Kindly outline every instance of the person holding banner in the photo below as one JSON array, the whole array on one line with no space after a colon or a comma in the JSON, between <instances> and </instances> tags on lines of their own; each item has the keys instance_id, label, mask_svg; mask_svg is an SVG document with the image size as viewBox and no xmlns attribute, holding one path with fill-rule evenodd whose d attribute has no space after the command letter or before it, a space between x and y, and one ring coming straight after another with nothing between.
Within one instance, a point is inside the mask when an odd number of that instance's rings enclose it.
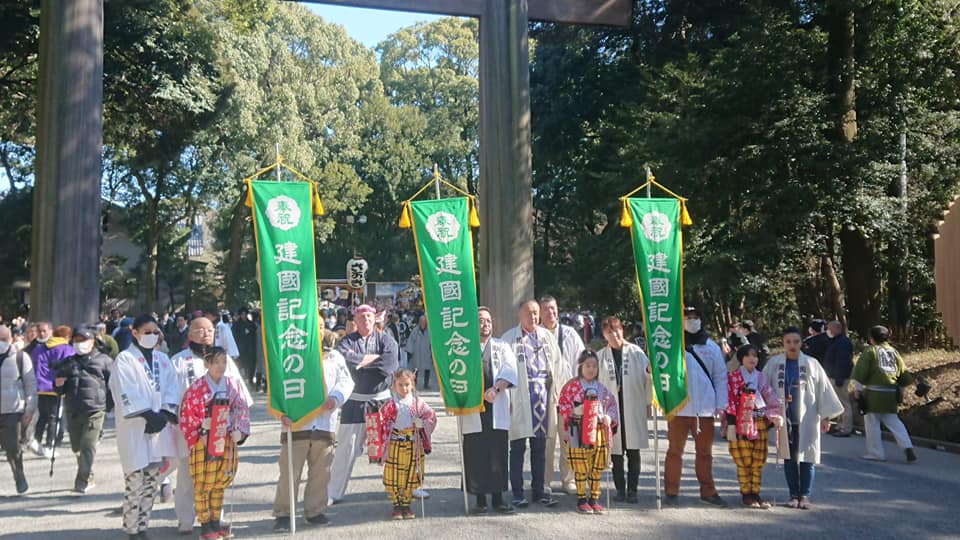
<instances>
[{"instance_id":1,"label":"person holding banner","mask_svg":"<svg viewBox=\"0 0 960 540\"><path fill-rule=\"evenodd\" d=\"M784 456L784 470L791 497L787 504L790 508L811 509L809 498L811 494L815 473L815 464L820 463L820 446L821 432L828 432L830 425L830 419L843 413L843 407L835 392L831 381L817 359L802 353L802 332L797 328L791 327L784 330L783 341L785 352L770 359L763 372L767 378L775 384L784 419L784 425L778 432L781 452L789 451L789 455Z\"/></svg>"},{"instance_id":2,"label":"person holding banner","mask_svg":"<svg viewBox=\"0 0 960 540\"><path fill-rule=\"evenodd\" d=\"M527 445L530 447L531 487L533 498L546 507L553 507L559 502L546 492L545 478L546 464L546 445L557 436L557 415L556 406L563 375L567 373L556 341L550 332L539 326L539 304L535 299L521 303L519 310L520 324L503 334L501 339L512 347L517 359L518 385L510 390L512 405L510 431L510 481L513 494L513 506L523 508L529 504L524 496L523 483L523 463Z\"/></svg>"},{"instance_id":3,"label":"person holding banner","mask_svg":"<svg viewBox=\"0 0 960 540\"><path fill-rule=\"evenodd\" d=\"M338 334L326 329L323 333L323 377L327 397L319 415L308 424L293 432L292 437L294 493L299 492L299 485L304 463L308 466L307 479L303 503L305 520L312 525L325 525L330 522L324 513L328 504L328 488L336 443L335 431L340 407L344 405L354 389L354 383L343 357L335 348ZM282 433L280 458L278 462L280 473L273 505L274 532L288 532L291 526L292 504L290 500L290 477L287 465L289 457L286 436ZM285 431L291 428L291 421L285 416L280 418Z\"/></svg>"},{"instance_id":4,"label":"person holding banner","mask_svg":"<svg viewBox=\"0 0 960 540\"><path fill-rule=\"evenodd\" d=\"M180 401L180 389L176 369L165 354L154 350L159 338L160 331L155 319L149 315L140 315L132 324L133 344L118 355L111 369L109 384L115 403L117 448L124 476L125 487L122 514L123 527L131 540L145 538L159 483L161 467L166 458L176 456L177 428L171 425L178 422L177 413Z\"/></svg>"},{"instance_id":5,"label":"person holding banner","mask_svg":"<svg viewBox=\"0 0 960 540\"><path fill-rule=\"evenodd\" d=\"M599 381L617 396L619 417L621 421L619 433L614 436L610 445L612 456L614 484L617 492L614 500L636 503L641 465L640 449L648 449L648 419L651 415L652 389L649 360L640 347L626 341L623 335L623 325L617 317L607 317L602 322L602 332L608 344L597 353L600 369ZM625 458L628 466L625 476L624 467Z\"/></svg>"},{"instance_id":6,"label":"person holding banner","mask_svg":"<svg viewBox=\"0 0 960 540\"><path fill-rule=\"evenodd\" d=\"M242 381L226 375L229 358L225 350L215 346L204 355L203 360L206 371L202 377L194 381L184 394L179 414L179 427L190 450L189 471L192 480L196 511L201 525L201 540L213 540L232 537L228 530L220 522L225 490L233 481L238 465L238 446L242 445L251 433L249 407L241 387ZM183 485L178 483L178 489L183 489Z\"/></svg>"},{"instance_id":7,"label":"person holding banner","mask_svg":"<svg viewBox=\"0 0 960 540\"><path fill-rule=\"evenodd\" d=\"M707 334L702 325L702 316L697 308L688 306L684 310L684 324L686 347L685 368L688 397L686 404L672 417L668 419L668 449L665 461L665 506L679 507L679 493L683 453L688 435L693 434L696 449L695 468L700 488L700 499L703 503L722 508L729 506L718 494L712 474L712 447L714 436L714 419L725 413L728 403L728 392L727 369L721 349Z\"/></svg>"},{"instance_id":8,"label":"person holding banner","mask_svg":"<svg viewBox=\"0 0 960 540\"><path fill-rule=\"evenodd\" d=\"M187 348L174 355L171 360L178 373L181 399L190 387L198 380L203 379L208 370L204 357L214 347L215 329L213 323L206 317L193 318L189 325L186 338ZM193 481L190 474L190 463L191 453L185 437L181 431L177 438L177 488L174 494L175 511L178 521L178 531L182 534L189 534L192 530L196 518L194 500ZM227 354L225 376L234 382L241 393L248 408L253 406L254 401L234 360Z\"/></svg>"},{"instance_id":9,"label":"person holding banner","mask_svg":"<svg viewBox=\"0 0 960 540\"><path fill-rule=\"evenodd\" d=\"M415 389L416 377L410 369L399 369L393 376L392 390L394 395L383 407L381 411L382 418L380 439L385 442L381 461L384 465L383 480L384 485L393 502L392 520L405 520L414 519L414 514L410 508L414 491L423 484L425 454L430 452L430 438L436 426L436 415L430 406L416 395Z\"/></svg>"},{"instance_id":10,"label":"person holding banner","mask_svg":"<svg viewBox=\"0 0 960 540\"><path fill-rule=\"evenodd\" d=\"M516 386L518 380L516 358L510 346L497 338L492 337L494 325L491 311L485 307L479 307L479 323L485 406L481 412L458 416L463 436L463 456L467 492L476 496L476 513L483 514L488 511L487 498L488 493L494 510L500 513L513 513L513 507L504 503L502 493L508 489L508 461L510 418L510 393L505 390Z\"/></svg>"},{"instance_id":11,"label":"person holding banner","mask_svg":"<svg viewBox=\"0 0 960 540\"><path fill-rule=\"evenodd\" d=\"M574 470L578 500L577 511L586 514L602 514L606 511L599 501L601 490L601 476L608 463L609 442L618 429L619 417L617 400L607 387L597 380L600 370L597 354L593 350L585 349L578 359L578 376L565 384L561 390L558 405L559 421L562 425L561 437L568 446L568 457L570 468Z\"/></svg>"},{"instance_id":12,"label":"person holding banner","mask_svg":"<svg viewBox=\"0 0 960 540\"><path fill-rule=\"evenodd\" d=\"M389 333L375 330L375 307L360 304L354 311L354 320L358 330L345 336L336 348L343 355L355 385L353 392L343 406L341 423L337 433L337 444L328 491L330 499L334 502L341 500L345 494L355 461L362 453L364 448L367 410L377 414L382 406L390 397L391 375L398 369L398 345Z\"/></svg>"},{"instance_id":13,"label":"person holding banner","mask_svg":"<svg viewBox=\"0 0 960 540\"><path fill-rule=\"evenodd\" d=\"M550 332L556 340L567 372L557 381L566 381L574 377L577 371L577 364L580 354L584 349L584 343L577 331L571 327L560 323L558 304L554 297L548 295L540 298L539 303L541 315L541 326ZM559 438L548 441L546 452L546 476L547 490L552 479L555 465L555 450L559 443L561 451L559 469L562 489L566 493L571 495L577 492L577 487L574 481L574 472L569 467L567 457L567 445Z\"/></svg>"}]
</instances>

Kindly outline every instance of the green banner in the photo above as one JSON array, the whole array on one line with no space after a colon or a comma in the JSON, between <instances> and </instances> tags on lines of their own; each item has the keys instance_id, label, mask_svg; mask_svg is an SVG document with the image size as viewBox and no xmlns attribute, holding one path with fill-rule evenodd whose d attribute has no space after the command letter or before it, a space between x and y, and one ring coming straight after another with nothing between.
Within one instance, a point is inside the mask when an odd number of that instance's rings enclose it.
<instances>
[{"instance_id":1,"label":"green banner","mask_svg":"<svg viewBox=\"0 0 960 540\"><path fill-rule=\"evenodd\" d=\"M656 402L669 419L684 406L687 400L685 365L685 343L683 317L683 289L681 207L679 199L629 198L628 203L631 220L631 235L635 258L645 332L651 364Z\"/></svg>"},{"instance_id":2,"label":"green banner","mask_svg":"<svg viewBox=\"0 0 960 540\"><path fill-rule=\"evenodd\" d=\"M312 420L325 400L325 388L322 365L322 328L318 314L318 302L315 263L313 206L316 199L310 182L250 181L247 204L252 206L259 269L262 309L262 327L268 387L268 409L274 414L287 416L297 427Z\"/></svg>"},{"instance_id":3,"label":"green banner","mask_svg":"<svg viewBox=\"0 0 960 540\"><path fill-rule=\"evenodd\" d=\"M445 406L450 414L461 415L479 411L482 406L483 383L473 247L468 215L468 198L437 199L410 202L414 234L424 295L424 301L435 368Z\"/></svg>"}]
</instances>

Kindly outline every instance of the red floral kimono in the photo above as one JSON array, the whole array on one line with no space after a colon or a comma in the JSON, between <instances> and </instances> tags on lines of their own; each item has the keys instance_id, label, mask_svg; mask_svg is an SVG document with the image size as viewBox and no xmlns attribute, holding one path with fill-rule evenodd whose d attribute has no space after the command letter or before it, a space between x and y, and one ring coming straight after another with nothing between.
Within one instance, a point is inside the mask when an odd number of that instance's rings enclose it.
<instances>
[{"instance_id":1,"label":"red floral kimono","mask_svg":"<svg viewBox=\"0 0 960 540\"><path fill-rule=\"evenodd\" d=\"M196 511L201 524L219 521L223 504L224 490L232 483L238 464L237 445L230 434L238 430L244 438L251 433L249 409L242 390L233 379L224 376L218 385L204 376L196 380L185 392L181 403L179 426L190 449L189 461L191 477L193 481ZM202 428L203 419L210 417L215 400L225 402L229 409L226 425L221 427L222 455L213 455L207 450L209 430ZM217 391L210 387L216 384Z\"/></svg>"},{"instance_id":2,"label":"red floral kimono","mask_svg":"<svg viewBox=\"0 0 960 540\"><path fill-rule=\"evenodd\" d=\"M574 472L579 504L589 501L595 505L601 494L601 475L609 460L609 443L619 423L619 410L617 397L597 380L587 382L578 377L571 380L562 388L558 403L559 418L564 430L569 436L567 458L571 468ZM609 425L601 421L596 422L595 444L589 445L582 444L580 431L587 422L583 421L585 396L589 390L595 390L599 404L599 414L608 416L610 420Z\"/></svg>"},{"instance_id":3,"label":"red floral kimono","mask_svg":"<svg viewBox=\"0 0 960 540\"><path fill-rule=\"evenodd\" d=\"M383 460L384 470L383 480L386 492L390 494L395 507L409 507L413 490L419 488L423 483L425 449L430 448L430 438L436 426L436 415L426 402L414 396L409 409L409 418L406 411L400 411L407 406L395 398L389 400L381 410L381 436L384 446ZM398 427L397 422L401 415L412 424L408 427ZM422 428L418 429L413 424L418 418L422 423Z\"/></svg>"}]
</instances>

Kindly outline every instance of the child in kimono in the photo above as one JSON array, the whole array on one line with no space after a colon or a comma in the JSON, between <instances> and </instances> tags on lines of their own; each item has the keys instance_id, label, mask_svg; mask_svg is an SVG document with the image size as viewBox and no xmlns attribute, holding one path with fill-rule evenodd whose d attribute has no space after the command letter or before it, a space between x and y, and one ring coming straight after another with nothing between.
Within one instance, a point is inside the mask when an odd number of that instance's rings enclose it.
<instances>
[{"instance_id":1,"label":"child in kimono","mask_svg":"<svg viewBox=\"0 0 960 540\"><path fill-rule=\"evenodd\" d=\"M407 369L400 369L394 373L392 391L394 395L382 408L381 439L385 444L382 460L384 467L383 483L393 502L392 520L413 519L414 515L410 508L414 490L422 486L425 454L429 452L431 435L436 425L436 417L434 411L421 399L416 396L414 391L416 378L413 372Z\"/></svg>"},{"instance_id":2,"label":"child in kimono","mask_svg":"<svg viewBox=\"0 0 960 540\"><path fill-rule=\"evenodd\" d=\"M577 511L586 514L602 514L606 511L599 502L601 491L601 476L609 461L609 443L619 424L619 408L617 398L598 380L599 362L596 351L589 349L582 352L578 360L578 377L572 379L562 388L558 403L559 422L562 427L561 437L568 444L567 459L574 472L578 499Z\"/></svg>"},{"instance_id":3,"label":"child in kimono","mask_svg":"<svg viewBox=\"0 0 960 540\"><path fill-rule=\"evenodd\" d=\"M201 540L212 540L232 537L228 529L220 524L225 490L233 481L238 465L237 446L242 445L250 433L249 409L239 382L225 375L227 367L227 354L223 348L215 347L204 356L204 364L207 370L204 376L193 382L184 394L180 410L180 426L190 450L189 464L194 490L195 509L201 525Z\"/></svg>"},{"instance_id":4,"label":"child in kimono","mask_svg":"<svg viewBox=\"0 0 960 540\"><path fill-rule=\"evenodd\" d=\"M760 497L762 472L768 455L768 431L771 426L781 426L782 419L779 413L779 403L776 392L765 374L758 370L759 356L757 346L748 344L738 348L735 354L740 366L728 376L727 437L731 455L736 465L743 505L750 508L769 509L771 505Z\"/></svg>"}]
</instances>

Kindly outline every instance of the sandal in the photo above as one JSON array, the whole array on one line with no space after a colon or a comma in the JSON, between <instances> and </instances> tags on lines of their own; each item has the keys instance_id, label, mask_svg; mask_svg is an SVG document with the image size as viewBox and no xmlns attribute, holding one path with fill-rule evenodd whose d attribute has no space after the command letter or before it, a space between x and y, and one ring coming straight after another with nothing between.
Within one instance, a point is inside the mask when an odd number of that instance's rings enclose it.
<instances>
[{"instance_id":1,"label":"sandal","mask_svg":"<svg viewBox=\"0 0 960 540\"><path fill-rule=\"evenodd\" d=\"M805 496L801 496L798 502L797 508L804 510L810 510L812 507L810 503L809 498Z\"/></svg>"},{"instance_id":2,"label":"sandal","mask_svg":"<svg viewBox=\"0 0 960 540\"><path fill-rule=\"evenodd\" d=\"M796 496L791 496L791 497L784 505L785 507L790 508L799 508L800 501L800 497Z\"/></svg>"}]
</instances>

